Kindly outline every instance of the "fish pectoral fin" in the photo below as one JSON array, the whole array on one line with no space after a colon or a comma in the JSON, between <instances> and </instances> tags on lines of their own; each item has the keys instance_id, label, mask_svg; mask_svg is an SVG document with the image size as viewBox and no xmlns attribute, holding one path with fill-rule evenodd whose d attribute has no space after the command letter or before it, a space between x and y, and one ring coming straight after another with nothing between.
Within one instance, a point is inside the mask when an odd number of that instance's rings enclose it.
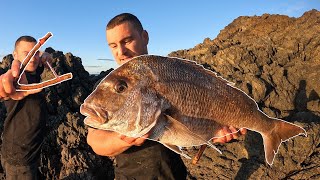
<instances>
[{"instance_id":1,"label":"fish pectoral fin","mask_svg":"<svg viewBox=\"0 0 320 180\"><path fill-rule=\"evenodd\" d=\"M178 154L179 154L184 157L188 159L191 159L191 157L184 153L183 152L178 146L170 144L163 143L164 146Z\"/></svg>"},{"instance_id":2,"label":"fish pectoral fin","mask_svg":"<svg viewBox=\"0 0 320 180\"><path fill-rule=\"evenodd\" d=\"M170 136L177 137L185 137L182 139L188 139L188 141L192 143L193 146L196 146L206 144L212 148L216 150L221 154L223 153L215 146L209 141L196 134L191 131L183 124L177 120L168 115L165 115L167 118L169 122L167 126L166 127L168 130L170 134Z\"/></svg>"},{"instance_id":3,"label":"fish pectoral fin","mask_svg":"<svg viewBox=\"0 0 320 180\"><path fill-rule=\"evenodd\" d=\"M178 137L182 136L186 138L183 139L190 139L197 140L198 142L202 142L199 144L206 144L206 140L205 140L196 134L191 131L183 124L177 120L170 116L165 114L166 117L168 121L168 123L166 126L171 136L175 136ZM196 145L198 144L193 144Z\"/></svg>"}]
</instances>

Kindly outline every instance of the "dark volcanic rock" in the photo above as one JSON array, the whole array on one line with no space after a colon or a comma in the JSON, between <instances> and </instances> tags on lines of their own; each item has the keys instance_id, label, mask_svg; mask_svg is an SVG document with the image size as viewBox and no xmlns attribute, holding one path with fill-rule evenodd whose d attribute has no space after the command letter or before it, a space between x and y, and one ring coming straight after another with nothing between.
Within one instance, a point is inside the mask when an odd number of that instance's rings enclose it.
<instances>
[{"instance_id":1,"label":"dark volcanic rock","mask_svg":"<svg viewBox=\"0 0 320 180\"><path fill-rule=\"evenodd\" d=\"M10 55L5 56L0 63L0 74L2 74L6 72L9 68L11 65L12 60L13 62L13 58L12 54L8 54Z\"/></svg>"},{"instance_id":2,"label":"dark volcanic rock","mask_svg":"<svg viewBox=\"0 0 320 180\"><path fill-rule=\"evenodd\" d=\"M48 135L44 145L42 156L42 169L43 176L47 179L96 179L100 177L104 177L113 178L113 162L108 158L96 155L86 143L86 137L87 129L83 122L84 117L79 113L79 109L84 100L93 90L94 85L97 79L90 77L89 73L85 70L79 57L74 56L70 53L63 54L61 51L55 51L51 48L47 48L45 52L52 53L54 60L52 65L58 74L64 74L70 72L73 74L73 79L51 87L45 89L48 109L50 113L50 118L48 122ZM43 79L52 78L51 70L47 70L43 74ZM53 143L55 147L51 147Z\"/></svg>"},{"instance_id":3,"label":"dark volcanic rock","mask_svg":"<svg viewBox=\"0 0 320 180\"><path fill-rule=\"evenodd\" d=\"M261 135L250 131L245 138L220 146L223 156L211 149L206 150L205 155L197 166L191 165L189 161L185 160L190 172L190 178L201 179L293 179L320 179L320 142L319 138L320 118L320 30L320 12L316 10L311 10L299 18L291 18L287 16L265 14L261 16L247 17L239 17L221 31L217 38L212 40L208 38L202 43L191 49L173 52L168 55L194 60L217 73L228 80L235 83L235 86L241 89L256 100L260 108L269 115L293 122L306 128L309 137L297 137L283 144L280 148L272 168L265 164L263 147ZM188 150L194 154L196 150Z\"/></svg>"},{"instance_id":4,"label":"dark volcanic rock","mask_svg":"<svg viewBox=\"0 0 320 180\"><path fill-rule=\"evenodd\" d=\"M297 137L281 145L272 167L265 163L263 146L261 136L255 132L248 132L246 136L223 145L217 145L224 154L220 154L208 147L197 165L192 165L190 160L183 159L188 169L188 179L319 179L320 165L320 97L320 12L313 10L306 13L299 18L291 18L287 16L265 14L261 16L247 17L239 17L221 31L217 38L212 40L208 38L202 43L193 48L170 53L170 55L197 61L230 81L234 82L236 87L240 88L256 100L260 108L269 115L293 122L306 128L309 137ZM51 48L44 50L54 57L53 66L58 74L73 72L73 79L45 89L49 118L47 122L48 133L45 140L41 156L41 172L44 179L113 179L113 159L96 155L86 143L86 137L87 129L83 122L84 117L79 113L79 107L83 101L92 91L95 83L111 71L102 72L97 76L90 75L83 67L81 59L69 53L64 54ZM5 72L12 61L12 56L6 56L0 65L0 73ZM0 107L0 130L2 133L5 110L1 102ZM41 77L45 80L54 77L50 71L46 70ZM196 154L198 147L186 149L190 154Z\"/></svg>"}]
</instances>

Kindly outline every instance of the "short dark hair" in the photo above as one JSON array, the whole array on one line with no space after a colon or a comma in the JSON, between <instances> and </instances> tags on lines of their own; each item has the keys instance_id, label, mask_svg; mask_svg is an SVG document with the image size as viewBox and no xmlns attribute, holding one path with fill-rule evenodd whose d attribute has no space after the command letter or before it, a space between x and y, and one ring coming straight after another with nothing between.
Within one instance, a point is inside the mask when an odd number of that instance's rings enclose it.
<instances>
[{"instance_id":1,"label":"short dark hair","mask_svg":"<svg viewBox=\"0 0 320 180\"><path fill-rule=\"evenodd\" d=\"M33 42L37 43L37 41L34 37L30 36L29 36L25 35L27 36L22 36L17 39L15 43L15 48L14 46L15 50L19 42L24 41L29 42Z\"/></svg>"},{"instance_id":2,"label":"short dark hair","mask_svg":"<svg viewBox=\"0 0 320 180\"><path fill-rule=\"evenodd\" d=\"M120 14L111 19L108 23L106 29L107 30L114 28L114 27L119 25L127 21L132 23L136 29L140 32L144 31L143 30L143 27L140 21L135 15L128 13L123 13L121 14Z\"/></svg>"}]
</instances>

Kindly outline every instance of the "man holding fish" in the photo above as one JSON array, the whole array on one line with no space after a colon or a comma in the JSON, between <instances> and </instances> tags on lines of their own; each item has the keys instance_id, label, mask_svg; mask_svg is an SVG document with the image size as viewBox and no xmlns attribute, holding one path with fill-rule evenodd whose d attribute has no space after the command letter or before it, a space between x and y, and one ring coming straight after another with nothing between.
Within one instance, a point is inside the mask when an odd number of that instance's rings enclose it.
<instances>
[{"instance_id":1,"label":"man holding fish","mask_svg":"<svg viewBox=\"0 0 320 180\"><path fill-rule=\"evenodd\" d=\"M146 140L150 134L146 133L144 136L136 138L126 136L116 132L96 129L88 128L87 142L97 154L105 156L116 156L117 164L115 168L115 173L116 179L124 179L128 178L145 179L159 178L168 179L186 179L186 169L179 155L170 150L161 144L150 140ZM128 13L123 13L112 18L107 25L106 32L107 41L113 55L117 63L121 65L128 61L132 58L141 55L148 54L148 50L147 47L149 39L147 31L143 29L141 23L137 17ZM223 143L228 142L233 139L237 139L239 135L246 133L246 129L242 129L239 131L235 128L231 126L229 127L223 127L217 132L216 137L222 137L213 139L214 144L218 142ZM105 102L108 103L118 103L116 102Z\"/></svg>"}]
</instances>

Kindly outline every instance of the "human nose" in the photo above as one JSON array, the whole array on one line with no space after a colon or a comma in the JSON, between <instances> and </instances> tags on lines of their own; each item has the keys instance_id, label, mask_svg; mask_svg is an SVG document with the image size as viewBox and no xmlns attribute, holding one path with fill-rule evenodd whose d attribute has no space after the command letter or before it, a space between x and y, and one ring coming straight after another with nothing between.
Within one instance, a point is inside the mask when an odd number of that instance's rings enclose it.
<instances>
[{"instance_id":1,"label":"human nose","mask_svg":"<svg viewBox=\"0 0 320 180\"><path fill-rule=\"evenodd\" d=\"M121 55L119 56L124 55L125 55L125 54L127 50L127 49L124 45L120 45L118 48L118 55Z\"/></svg>"},{"instance_id":2,"label":"human nose","mask_svg":"<svg viewBox=\"0 0 320 180\"><path fill-rule=\"evenodd\" d=\"M30 62L33 62L39 58L38 54L36 53L35 55L30 58ZM25 58L24 57L24 59L25 59Z\"/></svg>"}]
</instances>

